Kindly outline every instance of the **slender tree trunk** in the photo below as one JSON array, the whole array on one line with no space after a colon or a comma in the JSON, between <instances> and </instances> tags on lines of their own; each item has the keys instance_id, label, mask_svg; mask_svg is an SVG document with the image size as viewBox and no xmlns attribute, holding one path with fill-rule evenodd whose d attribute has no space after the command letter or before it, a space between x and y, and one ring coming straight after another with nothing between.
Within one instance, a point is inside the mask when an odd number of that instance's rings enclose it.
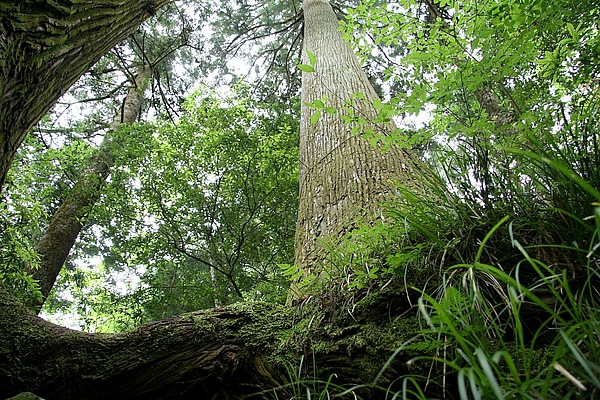
<instances>
[{"instance_id":1,"label":"slender tree trunk","mask_svg":"<svg viewBox=\"0 0 600 400\"><path fill-rule=\"evenodd\" d=\"M14 156L29 129L37 122L83 73L120 41L127 37L146 19L171 0L62 0L50 1L28 0L0 0L0 192Z\"/></svg>"},{"instance_id":2,"label":"slender tree trunk","mask_svg":"<svg viewBox=\"0 0 600 400\"><path fill-rule=\"evenodd\" d=\"M517 132L515 128L509 125L513 124L518 119L518 113L515 109L502 106L498 98L490 86L484 86L475 92L475 96L481 108L485 110L490 119L496 122L496 127L505 128L508 134L516 134Z\"/></svg>"},{"instance_id":3,"label":"slender tree trunk","mask_svg":"<svg viewBox=\"0 0 600 400\"><path fill-rule=\"evenodd\" d=\"M420 177L427 169L409 150L393 147L385 153L351 131L351 127L338 116L324 112L317 123L311 123L311 116L318 111L306 104L324 98L327 106L337 109L339 114L349 104L353 105L352 113L368 121L374 120L378 115L373 103L378 97L350 47L340 36L336 15L326 0L304 0L304 35L303 56L308 64L307 50L316 56L315 72L302 72L302 99L300 145L300 198L295 248L296 252L295 259L296 265L307 273L316 270L327 254L321 241L336 242L353 228L356 222L372 222L380 216L380 203L394 197L393 182L398 182L408 188L417 190L420 186ZM391 123L368 124L364 127L385 134L397 128ZM353 99L358 92L364 94L364 99Z\"/></svg>"},{"instance_id":4,"label":"slender tree trunk","mask_svg":"<svg viewBox=\"0 0 600 400\"><path fill-rule=\"evenodd\" d=\"M92 157L80 178L53 216L46 231L35 248L40 258L40 264L38 268L30 272L40 285L43 299L41 304L32 305L38 312L49 294L81 230L86 216L100 196L103 187L110 172L115 155L115 144L111 139L111 134L121 123L133 123L138 117L144 97L144 90L147 86L151 76L151 71L150 67L144 67L139 73L133 86L124 100L121 110L115 115L109 131L99 149Z\"/></svg>"},{"instance_id":5,"label":"slender tree trunk","mask_svg":"<svg viewBox=\"0 0 600 400\"><path fill-rule=\"evenodd\" d=\"M217 272L214 266L210 264L209 269L212 292L212 303L213 307L216 307L221 306L218 293L219 293L218 288L217 276Z\"/></svg>"}]
</instances>

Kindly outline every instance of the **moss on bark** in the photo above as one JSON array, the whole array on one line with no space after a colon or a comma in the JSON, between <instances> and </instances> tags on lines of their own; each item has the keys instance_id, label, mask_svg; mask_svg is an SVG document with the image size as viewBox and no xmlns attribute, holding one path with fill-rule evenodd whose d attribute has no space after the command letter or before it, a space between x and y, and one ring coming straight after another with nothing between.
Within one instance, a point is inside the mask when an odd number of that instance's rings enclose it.
<instances>
[{"instance_id":1,"label":"moss on bark","mask_svg":"<svg viewBox=\"0 0 600 400\"><path fill-rule=\"evenodd\" d=\"M148 17L155 14L157 9L167 4L170 0L126 0L104 1L100 4L90 0L60 0L49 2L26 0L15 2L11 0L0 0L0 8L3 14L0 24L0 101L0 190L1 190L13 157L28 131L52 106L67 89L99 59L120 41L126 38Z\"/></svg>"},{"instance_id":2,"label":"moss on bark","mask_svg":"<svg viewBox=\"0 0 600 400\"><path fill-rule=\"evenodd\" d=\"M289 375L325 381L335 374L335 383L349 385L373 382L384 364L400 344L414 335L419 327L414 313L401 317L406 310L399 307L385 319L370 320L369 313L382 314L390 303L374 303L370 309L349 317L330 319L331 315L312 305L294 308L262 303L249 303L191 313L165 320L147 324L129 332L118 334L92 334L73 331L49 323L32 315L0 288L0 391L9 395L28 390L46 398L59 399L76 399L209 398L244 398L252 395L266 399L291 395L290 386L286 386ZM379 384L384 386L408 370L406 362L411 354L403 354L391 363Z\"/></svg>"}]
</instances>

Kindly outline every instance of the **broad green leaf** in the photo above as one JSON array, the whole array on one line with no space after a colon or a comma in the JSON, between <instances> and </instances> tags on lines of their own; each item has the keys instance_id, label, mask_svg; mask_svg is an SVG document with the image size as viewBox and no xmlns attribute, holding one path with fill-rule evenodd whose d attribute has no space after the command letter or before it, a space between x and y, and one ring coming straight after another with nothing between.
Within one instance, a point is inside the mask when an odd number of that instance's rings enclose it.
<instances>
[{"instance_id":1,"label":"broad green leaf","mask_svg":"<svg viewBox=\"0 0 600 400\"><path fill-rule=\"evenodd\" d=\"M316 57L310 50L306 50L309 60L310 65L313 66L316 64Z\"/></svg>"},{"instance_id":2,"label":"broad green leaf","mask_svg":"<svg viewBox=\"0 0 600 400\"><path fill-rule=\"evenodd\" d=\"M379 111L383 108L383 103L382 101L378 99L374 99L373 101L373 105L376 110Z\"/></svg>"},{"instance_id":3,"label":"broad green leaf","mask_svg":"<svg viewBox=\"0 0 600 400\"><path fill-rule=\"evenodd\" d=\"M315 70L313 66L306 64L298 64L297 66L301 71L309 73L312 72L316 71Z\"/></svg>"},{"instance_id":4,"label":"broad green leaf","mask_svg":"<svg viewBox=\"0 0 600 400\"><path fill-rule=\"evenodd\" d=\"M312 125L318 122L321 116L321 112L320 110L316 110L312 115L310 119L310 124Z\"/></svg>"}]
</instances>

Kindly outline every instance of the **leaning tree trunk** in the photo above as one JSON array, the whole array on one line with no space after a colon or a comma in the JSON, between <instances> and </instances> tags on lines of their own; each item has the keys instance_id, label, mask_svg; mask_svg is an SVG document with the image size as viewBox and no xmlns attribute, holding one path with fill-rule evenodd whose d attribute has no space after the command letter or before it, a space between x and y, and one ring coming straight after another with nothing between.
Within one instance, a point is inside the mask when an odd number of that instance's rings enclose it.
<instances>
[{"instance_id":1,"label":"leaning tree trunk","mask_svg":"<svg viewBox=\"0 0 600 400\"><path fill-rule=\"evenodd\" d=\"M28 0L0 0L0 192L14 156L29 129L36 123L83 73L120 41L127 37L146 19L171 0L114 0L106 1L84 0L62 0L50 1Z\"/></svg>"},{"instance_id":2,"label":"leaning tree trunk","mask_svg":"<svg viewBox=\"0 0 600 400\"><path fill-rule=\"evenodd\" d=\"M31 304L32 308L39 311L50 292L81 230L87 214L99 198L115 158L116 144L112 139L112 133L122 124L135 122L140 112L144 96L144 91L151 77L151 68L145 65L140 71L132 87L129 91L119 111L115 116L109 130L101 145L89 161L87 168L81 175L79 180L67 195L53 216L46 231L34 249L40 258L39 267L31 271L32 276L39 282L43 300L38 304Z\"/></svg>"},{"instance_id":3,"label":"leaning tree trunk","mask_svg":"<svg viewBox=\"0 0 600 400\"><path fill-rule=\"evenodd\" d=\"M321 242L326 241L335 243L357 223L374 221L380 216L380 203L392 199L395 193L393 183L397 182L409 189L416 190L421 186L420 177L427 169L409 150L393 147L385 153L371 145L369 141L351 132L351 127L338 116L351 104L349 112L367 121L374 121L378 114L372 102L379 99L350 47L340 36L336 15L326 0L304 0L304 33L303 56L306 63L308 50L316 56L315 72L302 72L302 99L300 145L300 194L296 241L295 265L306 273L315 272L327 254ZM311 122L311 116L320 111L306 104L324 99L326 106L337 110L337 114L323 113L317 122ZM396 129L392 122L378 124L368 123L363 127L384 135ZM360 92L365 98L358 98Z\"/></svg>"},{"instance_id":4,"label":"leaning tree trunk","mask_svg":"<svg viewBox=\"0 0 600 400\"><path fill-rule=\"evenodd\" d=\"M111 334L93 334L75 331L51 324L30 313L0 286L0 395L7 396L29 391L49 400L230 399L252 398L257 399L293 398L300 381L286 387L286 380L295 376L299 379L314 378L315 382L307 382L312 388L332 378L331 392L334 383L352 385L372 382L379 376L376 384L385 388L398 377L408 373L407 354L398 355L380 375L380 370L397 347L412 336L418 329L416 317L399 316L410 307L406 298L393 293L379 301L369 301L367 307L356 305L351 318L344 309L336 319L316 309L299 309L264 303L249 303L191 313L144 325L127 333ZM364 399L382 398L384 393L365 388L361 393Z\"/></svg>"}]
</instances>

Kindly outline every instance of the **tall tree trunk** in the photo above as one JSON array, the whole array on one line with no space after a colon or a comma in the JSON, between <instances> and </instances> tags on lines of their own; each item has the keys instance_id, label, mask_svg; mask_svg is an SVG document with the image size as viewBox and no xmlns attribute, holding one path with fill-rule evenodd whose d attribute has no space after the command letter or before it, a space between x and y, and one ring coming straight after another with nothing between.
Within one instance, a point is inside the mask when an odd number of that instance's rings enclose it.
<instances>
[{"instance_id":1,"label":"tall tree trunk","mask_svg":"<svg viewBox=\"0 0 600 400\"><path fill-rule=\"evenodd\" d=\"M0 0L0 192L14 156L29 129L37 122L83 73L120 41L127 37L146 19L171 0L114 0L106 1L84 0L58 0L54 1L24 0Z\"/></svg>"},{"instance_id":2,"label":"tall tree trunk","mask_svg":"<svg viewBox=\"0 0 600 400\"><path fill-rule=\"evenodd\" d=\"M84 220L90 209L98 199L108 176L115 156L115 144L111 139L111 134L121 123L134 123L139 114L142 104L145 90L151 77L151 68L146 66L141 69L132 88L128 92L121 109L115 116L110 128L97 152L91 158L85 171L53 216L45 233L34 249L40 257L40 264L38 268L30 272L40 285L43 299L41 304L32 305L38 312L49 294L81 230Z\"/></svg>"},{"instance_id":3,"label":"tall tree trunk","mask_svg":"<svg viewBox=\"0 0 600 400\"><path fill-rule=\"evenodd\" d=\"M326 98L326 105L342 112L349 102L353 105L353 114L372 122L378 115L373 103L378 97L350 47L340 36L336 15L326 0L304 0L304 33L303 56L308 64L307 51L312 52L316 57L315 72L302 72L302 99L300 145L300 198L295 248L295 264L306 273L314 271L327 254L320 242L324 240L336 242L350 230L356 222L372 222L381 214L380 203L394 197L393 182L398 182L408 188L417 190L420 186L420 177L427 169L409 150L393 147L385 153L351 131L351 127L338 116L324 112L316 123L311 123L311 117L316 110L306 105L316 100ZM389 133L396 128L392 122L364 126L382 134ZM357 93L364 93L364 99L355 99ZM292 291L299 289L293 285Z\"/></svg>"}]
</instances>

